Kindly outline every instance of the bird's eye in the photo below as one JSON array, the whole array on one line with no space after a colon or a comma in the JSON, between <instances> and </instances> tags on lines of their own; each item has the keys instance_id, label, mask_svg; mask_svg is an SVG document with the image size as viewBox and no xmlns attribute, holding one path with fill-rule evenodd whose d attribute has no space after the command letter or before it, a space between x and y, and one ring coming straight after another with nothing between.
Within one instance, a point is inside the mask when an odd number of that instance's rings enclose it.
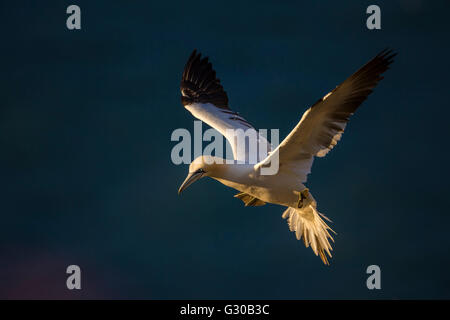
<instances>
[{"instance_id":1,"label":"bird's eye","mask_svg":"<svg viewBox=\"0 0 450 320\"><path fill-rule=\"evenodd\" d=\"M197 170L196 173L205 173L205 171L201 168Z\"/></svg>"}]
</instances>

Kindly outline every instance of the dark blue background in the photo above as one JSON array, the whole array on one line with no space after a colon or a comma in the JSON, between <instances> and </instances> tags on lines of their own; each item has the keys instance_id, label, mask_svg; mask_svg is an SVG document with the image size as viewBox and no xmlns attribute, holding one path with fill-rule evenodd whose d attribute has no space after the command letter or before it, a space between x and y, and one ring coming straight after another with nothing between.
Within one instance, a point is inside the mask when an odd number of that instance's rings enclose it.
<instances>
[{"instance_id":1,"label":"dark blue background","mask_svg":"<svg viewBox=\"0 0 450 320\"><path fill-rule=\"evenodd\" d=\"M448 137L449 9L447 1L327 1L257 2L77 1L19 1L1 4L0 203L0 298L271 298L450 298L448 180ZM175 128L193 128L193 117L180 105L179 84L183 66L194 47L209 55L230 98L230 104L258 128L279 128L282 138L296 125L305 109L388 45L400 53L385 79L353 117L340 143L327 157L316 161L308 185L319 202L319 210L334 220L332 227L338 232L331 267L327 267L290 233L281 216L283 208L272 205L245 209L232 190L205 178L178 197L177 189L187 173L187 166L175 166L170 162L171 134ZM74 263L82 268L82 291L67 291L65 267ZM66 7L74 2L82 9L82 31L69 31L66 27ZM370 31L365 27L367 5L377 3L382 9L382 30ZM382 267L382 291L369 291L366 287L366 268L373 263Z\"/></svg>"}]
</instances>

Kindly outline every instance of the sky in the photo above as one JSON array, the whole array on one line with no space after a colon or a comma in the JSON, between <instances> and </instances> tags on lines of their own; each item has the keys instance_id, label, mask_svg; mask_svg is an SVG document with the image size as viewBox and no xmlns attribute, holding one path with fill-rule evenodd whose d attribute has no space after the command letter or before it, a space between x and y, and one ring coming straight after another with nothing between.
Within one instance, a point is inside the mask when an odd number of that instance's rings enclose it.
<instances>
[{"instance_id":1,"label":"sky","mask_svg":"<svg viewBox=\"0 0 450 320\"><path fill-rule=\"evenodd\" d=\"M320 1L195 2L151 1L77 1L28 1L0 3L1 62L0 147L0 298L67 299L450 299L448 180L448 120L450 116L448 99L449 43L448 1L360 1L356 2ZM332 227L337 233L330 267L325 265L291 233L281 215L284 209L275 205L248 208L232 196L237 192L209 179L201 179L178 197L177 191L187 172L187 165L173 165L170 156L172 148L171 133L179 127L193 132L194 118L181 106L179 86L185 62L195 48L210 58L229 97L230 108L238 111L257 128L278 129L282 138L297 124L306 109L387 46L399 53L385 77L352 118L340 143L324 158L316 160L307 184L318 203L318 209L333 220ZM66 289L66 267L75 264L81 268L82 290ZM81 9L81 30L66 29L66 7L76 3ZM381 9L381 30L366 29L366 7L376 3ZM381 290L366 289L366 268L377 264L381 271Z\"/></svg>"}]
</instances>

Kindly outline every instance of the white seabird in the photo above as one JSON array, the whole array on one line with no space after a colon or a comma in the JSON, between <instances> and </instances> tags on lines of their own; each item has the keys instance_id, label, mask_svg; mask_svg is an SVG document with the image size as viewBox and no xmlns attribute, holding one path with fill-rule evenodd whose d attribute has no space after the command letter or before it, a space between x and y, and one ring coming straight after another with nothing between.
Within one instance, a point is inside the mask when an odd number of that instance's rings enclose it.
<instances>
[{"instance_id":1,"label":"white seabird","mask_svg":"<svg viewBox=\"0 0 450 320\"><path fill-rule=\"evenodd\" d=\"M235 196L243 201L246 206L260 206L266 203L272 203L287 207L282 216L287 219L290 230L295 233L298 240L302 237L306 247L310 246L316 255L320 255L323 262L329 265L325 252L331 257L332 248L329 239L334 241L328 230L333 231L322 218L329 220L316 209L317 203L304 184L311 169L314 157L324 157L339 141L350 117L382 78L381 74L387 70L395 55L390 49L381 52L333 90L318 101L305 112L297 125L273 152L256 164L248 162L248 150L242 151L229 133L231 129L255 129L244 118L229 108L227 95L207 58L201 58L201 54L194 50L185 66L180 87L182 104L196 117L217 130L226 137L231 146L235 160L241 160L241 164L227 164L223 159L210 156L200 156L190 164L188 176L179 189L179 194L191 184L202 177L210 177L241 192ZM279 169L276 175L261 175L261 168L272 160L276 156L279 160ZM258 141L259 147L270 149L270 144L260 135Z\"/></svg>"}]
</instances>

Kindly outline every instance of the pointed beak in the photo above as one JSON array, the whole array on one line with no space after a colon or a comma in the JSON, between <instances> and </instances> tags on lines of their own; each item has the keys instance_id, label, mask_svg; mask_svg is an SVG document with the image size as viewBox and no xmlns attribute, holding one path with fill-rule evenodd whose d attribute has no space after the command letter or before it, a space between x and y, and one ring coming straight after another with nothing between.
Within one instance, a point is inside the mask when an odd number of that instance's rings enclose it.
<instances>
[{"instance_id":1,"label":"pointed beak","mask_svg":"<svg viewBox=\"0 0 450 320\"><path fill-rule=\"evenodd\" d=\"M178 194L182 194L180 193L187 188L190 185L201 178L203 176L203 172L192 172L194 173L189 173L185 180L180 187L178 191Z\"/></svg>"}]
</instances>

